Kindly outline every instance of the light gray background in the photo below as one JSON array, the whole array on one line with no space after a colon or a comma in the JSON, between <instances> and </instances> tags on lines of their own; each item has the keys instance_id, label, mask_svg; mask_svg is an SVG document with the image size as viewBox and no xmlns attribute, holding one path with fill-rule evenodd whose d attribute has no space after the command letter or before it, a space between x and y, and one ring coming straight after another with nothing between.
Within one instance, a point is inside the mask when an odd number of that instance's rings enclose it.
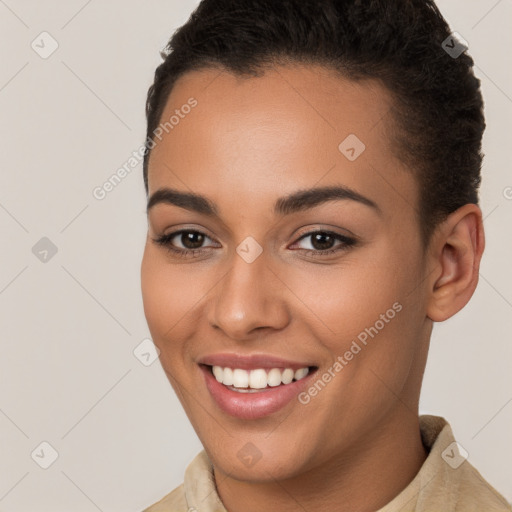
<instances>
[{"instance_id":1,"label":"light gray background","mask_svg":"<svg viewBox=\"0 0 512 512\"><path fill-rule=\"evenodd\" d=\"M194 1L48 0L0 0L0 134L1 138L0 209L0 322L2 339L0 357L0 511L138 511L160 498L181 482L186 465L201 448L157 361L146 368L132 352L149 334L143 314L139 273L146 227L142 166L138 165L102 202L94 198L91 191L110 177L140 147L145 134L144 101L162 47L198 3ZM488 128L484 140L485 158L482 200L487 240L479 287L469 306L452 319L435 327L420 410L447 417L474 466L511 501L510 468L512 464L512 391L511 378L512 284L511 259L512 177L510 171L510 124L512 109L512 73L510 65L512 0L441 0L438 4L453 28L468 41L484 90ZM60 46L48 59L41 58L30 46L43 30L49 32ZM44 264L31 251L42 237L48 237L59 251ZM57 450L59 457L46 471L35 463L51 456L49 449L30 454L45 440Z\"/></svg>"}]
</instances>

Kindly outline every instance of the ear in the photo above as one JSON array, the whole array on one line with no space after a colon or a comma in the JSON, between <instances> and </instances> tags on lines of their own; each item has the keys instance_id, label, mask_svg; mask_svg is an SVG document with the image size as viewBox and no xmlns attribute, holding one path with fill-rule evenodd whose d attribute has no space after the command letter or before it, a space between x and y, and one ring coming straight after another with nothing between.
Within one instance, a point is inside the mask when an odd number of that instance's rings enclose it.
<instances>
[{"instance_id":1,"label":"ear","mask_svg":"<svg viewBox=\"0 0 512 512\"><path fill-rule=\"evenodd\" d=\"M451 214L437 228L429 246L429 259L428 268L432 270L428 282L428 290L427 316L432 320L438 322L443 321L453 316L466 305L475 291L478 281L480 263L485 244L482 216L480 208L474 204L466 204Z\"/></svg>"}]
</instances>

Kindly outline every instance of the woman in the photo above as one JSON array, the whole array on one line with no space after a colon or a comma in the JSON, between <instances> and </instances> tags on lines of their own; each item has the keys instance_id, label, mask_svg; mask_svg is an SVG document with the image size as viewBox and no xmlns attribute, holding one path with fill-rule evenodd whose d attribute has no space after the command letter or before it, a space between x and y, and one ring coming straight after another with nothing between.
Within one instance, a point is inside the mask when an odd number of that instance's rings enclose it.
<instances>
[{"instance_id":1,"label":"woman","mask_svg":"<svg viewBox=\"0 0 512 512\"><path fill-rule=\"evenodd\" d=\"M412 511L510 510L510 506L467 461L465 449L456 443L446 419L418 414L418 403L433 322L446 321L466 305L476 288L484 241L482 214L478 204L482 136L485 126L480 88L464 45L451 31L432 1L252 0L203 0L188 22L170 40L147 99L148 125L144 173L148 204L148 235L141 271L145 315L163 367L205 449L190 465L182 485L147 511L259 511L263 510Z\"/></svg>"}]
</instances>

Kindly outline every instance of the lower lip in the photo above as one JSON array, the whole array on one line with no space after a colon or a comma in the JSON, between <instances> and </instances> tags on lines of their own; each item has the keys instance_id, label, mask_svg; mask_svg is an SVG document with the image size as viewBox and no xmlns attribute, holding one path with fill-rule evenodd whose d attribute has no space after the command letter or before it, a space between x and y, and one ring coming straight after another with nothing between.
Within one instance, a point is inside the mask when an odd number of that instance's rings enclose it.
<instances>
[{"instance_id":1,"label":"lower lip","mask_svg":"<svg viewBox=\"0 0 512 512\"><path fill-rule=\"evenodd\" d=\"M304 389L308 380L315 372L310 372L307 376L299 380L286 385L265 388L257 392L250 392L246 393L233 391L216 380L211 371L211 367L200 365L205 377L206 385L211 395L221 410L230 415L241 419L252 420L262 418L283 409L287 405Z\"/></svg>"}]
</instances>

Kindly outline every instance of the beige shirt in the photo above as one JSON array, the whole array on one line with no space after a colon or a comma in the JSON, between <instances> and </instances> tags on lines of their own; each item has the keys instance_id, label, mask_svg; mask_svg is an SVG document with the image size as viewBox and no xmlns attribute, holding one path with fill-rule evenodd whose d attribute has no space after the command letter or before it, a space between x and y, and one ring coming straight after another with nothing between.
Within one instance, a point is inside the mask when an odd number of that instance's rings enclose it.
<instances>
[{"instance_id":1,"label":"beige shirt","mask_svg":"<svg viewBox=\"0 0 512 512\"><path fill-rule=\"evenodd\" d=\"M512 508L506 501L480 474L464 457L463 448L458 449L450 425L441 417L425 415L420 417L420 429L424 445L429 450L429 454L417 475L401 493L377 512L511 512ZM203 450L186 469L184 483L151 507L147 508L144 512L227 512L216 490L211 462Z\"/></svg>"}]
</instances>

